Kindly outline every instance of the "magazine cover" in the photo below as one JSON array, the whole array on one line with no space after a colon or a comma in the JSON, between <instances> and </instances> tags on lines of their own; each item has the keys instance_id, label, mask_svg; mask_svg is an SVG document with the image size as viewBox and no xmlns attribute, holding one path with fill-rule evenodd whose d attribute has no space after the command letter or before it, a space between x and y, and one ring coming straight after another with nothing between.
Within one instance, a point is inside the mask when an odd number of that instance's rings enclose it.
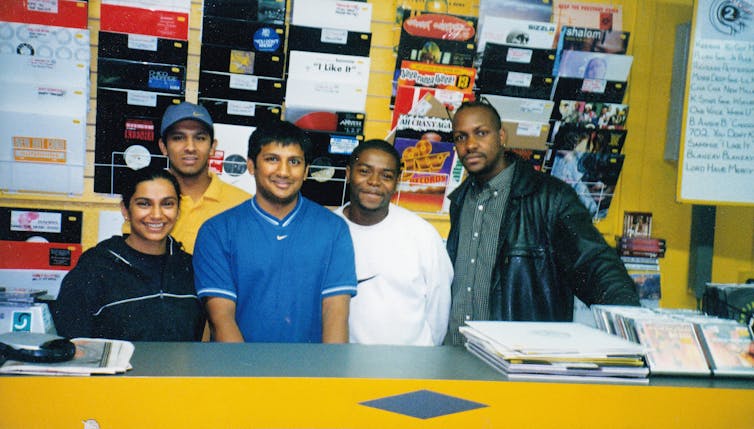
<instances>
[{"instance_id":1,"label":"magazine cover","mask_svg":"<svg viewBox=\"0 0 754 429\"><path fill-rule=\"evenodd\" d=\"M433 64L449 65L465 67L472 67L475 54L475 42L477 22L477 17L435 13L421 13L406 9L401 29L400 41L397 47L395 70L393 80L394 88L400 75L402 61L412 61Z\"/></svg>"},{"instance_id":2,"label":"magazine cover","mask_svg":"<svg viewBox=\"0 0 754 429\"><path fill-rule=\"evenodd\" d=\"M257 0L240 2L236 0L204 0L204 7L203 16L216 16L278 24L284 24L286 12L286 2L277 0Z\"/></svg>"},{"instance_id":3,"label":"magazine cover","mask_svg":"<svg viewBox=\"0 0 754 429\"><path fill-rule=\"evenodd\" d=\"M396 69L399 69L402 61L407 60L436 64L457 65L471 68L475 49L474 39L475 40L477 24L477 18L473 16L462 16L438 13L420 13L405 10L397 56Z\"/></svg>"},{"instance_id":4,"label":"magazine cover","mask_svg":"<svg viewBox=\"0 0 754 429\"><path fill-rule=\"evenodd\" d=\"M475 66L484 69L491 69L515 71L529 73L535 73L543 70L548 71L552 70L556 55L554 49L537 49L524 47L504 45L491 42L487 42L484 48L483 55L479 55L475 61Z\"/></svg>"},{"instance_id":5,"label":"magazine cover","mask_svg":"<svg viewBox=\"0 0 754 429\"><path fill-rule=\"evenodd\" d=\"M624 214L623 233L623 237L639 237L648 238L651 236L652 226L652 212L643 212L625 211Z\"/></svg>"},{"instance_id":6,"label":"magazine cover","mask_svg":"<svg viewBox=\"0 0 754 429\"><path fill-rule=\"evenodd\" d=\"M477 50L480 54L485 50L486 43L490 42L500 44L530 48L549 49L553 46L556 27L555 24L548 22L530 21L510 18L499 16L484 16L484 18L480 23L479 36L477 42Z\"/></svg>"},{"instance_id":7,"label":"magazine cover","mask_svg":"<svg viewBox=\"0 0 754 429\"><path fill-rule=\"evenodd\" d=\"M435 88L460 92L466 95L466 99L473 98L473 92L476 76L476 69L469 67L425 63L416 61L402 61L400 68L397 72L397 80L393 86L393 92L391 96L391 106L394 107L400 87L404 86L412 87ZM394 119L398 117L394 115ZM404 111L403 114L408 113Z\"/></svg>"},{"instance_id":8,"label":"magazine cover","mask_svg":"<svg viewBox=\"0 0 754 429\"><path fill-rule=\"evenodd\" d=\"M614 194L615 188L624 160L624 155L607 153L581 152L577 151L557 150L554 157L551 175L559 178L572 186L595 221L601 220L606 217Z\"/></svg>"},{"instance_id":9,"label":"magazine cover","mask_svg":"<svg viewBox=\"0 0 754 429\"><path fill-rule=\"evenodd\" d=\"M602 30L594 28L563 26L560 33L557 48L557 50L571 50L591 52L599 52L613 54L626 54L630 35L630 32L607 30Z\"/></svg>"},{"instance_id":10,"label":"magazine cover","mask_svg":"<svg viewBox=\"0 0 754 429\"><path fill-rule=\"evenodd\" d=\"M650 271L629 269L628 272L630 276L634 281L636 285L640 300L659 300L661 297L661 273L658 271Z\"/></svg>"},{"instance_id":11,"label":"magazine cover","mask_svg":"<svg viewBox=\"0 0 754 429\"><path fill-rule=\"evenodd\" d=\"M558 106L562 100L576 100L602 102L619 104L623 103L628 83L627 81L609 81L598 79L568 78L560 76L556 78L555 88L552 93L552 99Z\"/></svg>"},{"instance_id":12,"label":"magazine cover","mask_svg":"<svg viewBox=\"0 0 754 429\"><path fill-rule=\"evenodd\" d=\"M553 75L565 77L589 79L596 79L614 81L626 81L630 72L633 57L628 55L607 54L599 53L567 50L565 51L559 51L553 70Z\"/></svg>"},{"instance_id":13,"label":"magazine cover","mask_svg":"<svg viewBox=\"0 0 754 429\"><path fill-rule=\"evenodd\" d=\"M345 134L363 136L366 117L365 113L355 112L330 111L308 108L298 108L294 106L285 108L284 114L285 120L290 122L303 129L307 130L332 132L340 134Z\"/></svg>"},{"instance_id":14,"label":"magazine cover","mask_svg":"<svg viewBox=\"0 0 754 429\"><path fill-rule=\"evenodd\" d=\"M452 117L452 112L458 109L463 102L474 100L474 94L453 90L408 86L398 86L397 94L392 116L391 129L395 128L400 117L405 115L422 116L428 111L432 109L433 105L429 97L435 102L441 103L444 107L448 118Z\"/></svg>"},{"instance_id":15,"label":"magazine cover","mask_svg":"<svg viewBox=\"0 0 754 429\"><path fill-rule=\"evenodd\" d=\"M163 112L168 106L182 102L184 98L171 94L100 87L97 90L97 100L94 164L94 192L100 193L117 194L121 193L123 184L130 172L149 165L156 168L164 168L168 167L167 158L162 155L158 146L160 124Z\"/></svg>"},{"instance_id":16,"label":"magazine cover","mask_svg":"<svg viewBox=\"0 0 754 429\"><path fill-rule=\"evenodd\" d=\"M746 326L731 320L716 320L714 321L696 323L695 327L699 333L710 363L714 376L745 376L754 377L754 357L748 353L752 338Z\"/></svg>"},{"instance_id":17,"label":"magazine cover","mask_svg":"<svg viewBox=\"0 0 754 429\"><path fill-rule=\"evenodd\" d=\"M314 131L306 132L312 143L311 163L309 167L308 175L303 184L301 190L302 195L324 206L338 207L344 204L348 198L346 183L346 169L351 152L357 147L361 140L357 137L352 135L341 135L333 133Z\"/></svg>"},{"instance_id":18,"label":"magazine cover","mask_svg":"<svg viewBox=\"0 0 754 429\"><path fill-rule=\"evenodd\" d=\"M606 153L618 154L622 152L627 134L627 130L616 130L587 128L569 124L562 124L556 123L557 128L553 132L552 145L555 150L573 150L581 152Z\"/></svg>"},{"instance_id":19,"label":"magazine cover","mask_svg":"<svg viewBox=\"0 0 754 429\"><path fill-rule=\"evenodd\" d=\"M571 100L561 100L558 109L553 112L553 119L557 120L565 124L574 124L582 127L591 128L624 129L627 119L629 111L629 107L625 104L581 101Z\"/></svg>"},{"instance_id":20,"label":"magazine cover","mask_svg":"<svg viewBox=\"0 0 754 429\"><path fill-rule=\"evenodd\" d=\"M417 116L405 115L399 118L395 128L395 137L393 144L401 155L403 173L392 202L413 211L433 213L440 213L443 209L444 201L449 181L449 175L453 169L455 153L451 140L452 122L449 117Z\"/></svg>"},{"instance_id":21,"label":"magazine cover","mask_svg":"<svg viewBox=\"0 0 754 429\"><path fill-rule=\"evenodd\" d=\"M503 16L503 17L544 22L550 22L552 17L552 3L548 1L538 0L479 0L479 16Z\"/></svg>"},{"instance_id":22,"label":"magazine cover","mask_svg":"<svg viewBox=\"0 0 754 429\"><path fill-rule=\"evenodd\" d=\"M607 31L620 31L622 28L622 7L618 5L594 3L585 3L560 0L553 8L553 21L557 23L559 27L567 26L578 27L594 28Z\"/></svg>"},{"instance_id":23,"label":"magazine cover","mask_svg":"<svg viewBox=\"0 0 754 429\"><path fill-rule=\"evenodd\" d=\"M555 82L553 77L548 73L544 75L503 70L484 68L479 72L478 82L479 92L484 93L514 97L550 100Z\"/></svg>"},{"instance_id":24,"label":"magazine cover","mask_svg":"<svg viewBox=\"0 0 754 429\"><path fill-rule=\"evenodd\" d=\"M635 325L637 334L641 344L647 347L647 361L652 374L700 374L705 375L710 373L709 367L700 344L691 323L680 321L652 319L637 320Z\"/></svg>"},{"instance_id":25,"label":"magazine cover","mask_svg":"<svg viewBox=\"0 0 754 429\"><path fill-rule=\"evenodd\" d=\"M473 92L474 84L476 76L476 70L471 67L452 66L446 65L417 62L418 61L402 61L401 64L397 81L398 85L409 86L417 86L456 90L468 93Z\"/></svg>"},{"instance_id":26,"label":"magazine cover","mask_svg":"<svg viewBox=\"0 0 754 429\"><path fill-rule=\"evenodd\" d=\"M395 19L394 24L393 46L397 48L399 44L402 25L406 11L430 12L435 13L447 13L456 15L471 16L476 15L474 2L470 0L454 0L449 2L448 0L394 0Z\"/></svg>"},{"instance_id":27,"label":"magazine cover","mask_svg":"<svg viewBox=\"0 0 754 429\"><path fill-rule=\"evenodd\" d=\"M308 1L298 1L293 4L291 19L291 25L298 26L343 30L363 33L370 32L370 27L372 15L372 4L366 2L341 0L324 2Z\"/></svg>"},{"instance_id":28,"label":"magazine cover","mask_svg":"<svg viewBox=\"0 0 754 429\"><path fill-rule=\"evenodd\" d=\"M531 165L535 170L540 171L542 170L546 152L545 150L537 150L518 148L512 148L510 150Z\"/></svg>"},{"instance_id":29,"label":"magazine cover","mask_svg":"<svg viewBox=\"0 0 754 429\"><path fill-rule=\"evenodd\" d=\"M185 40L189 39L189 17L191 10L191 0L175 0L171 1L157 0L102 0L100 7L100 30L120 33L135 34Z\"/></svg>"},{"instance_id":30,"label":"magazine cover","mask_svg":"<svg viewBox=\"0 0 754 429\"><path fill-rule=\"evenodd\" d=\"M401 166L402 174L395 193L391 202L408 209L417 212L438 213L442 212L446 193L455 156L454 146L452 142L438 140L439 134L429 132L417 139L413 138L395 137L394 146L401 155Z\"/></svg>"},{"instance_id":31,"label":"magazine cover","mask_svg":"<svg viewBox=\"0 0 754 429\"><path fill-rule=\"evenodd\" d=\"M247 164L248 141L250 136L256 128L251 126L234 125L214 122L215 137L218 142L213 155L209 158L209 169L213 172L223 181L239 188L252 195L256 193L256 186L254 178L248 171Z\"/></svg>"}]
</instances>

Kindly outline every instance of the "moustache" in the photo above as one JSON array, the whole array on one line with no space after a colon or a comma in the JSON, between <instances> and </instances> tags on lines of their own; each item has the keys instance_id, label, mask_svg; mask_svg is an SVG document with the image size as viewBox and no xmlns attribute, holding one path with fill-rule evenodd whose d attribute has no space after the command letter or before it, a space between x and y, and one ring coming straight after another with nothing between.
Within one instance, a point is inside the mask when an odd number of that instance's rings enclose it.
<instances>
[{"instance_id":1,"label":"moustache","mask_svg":"<svg viewBox=\"0 0 754 429\"><path fill-rule=\"evenodd\" d=\"M486 157L486 155L482 153L474 152L470 153L468 153L462 157L461 161L465 161L470 157Z\"/></svg>"}]
</instances>

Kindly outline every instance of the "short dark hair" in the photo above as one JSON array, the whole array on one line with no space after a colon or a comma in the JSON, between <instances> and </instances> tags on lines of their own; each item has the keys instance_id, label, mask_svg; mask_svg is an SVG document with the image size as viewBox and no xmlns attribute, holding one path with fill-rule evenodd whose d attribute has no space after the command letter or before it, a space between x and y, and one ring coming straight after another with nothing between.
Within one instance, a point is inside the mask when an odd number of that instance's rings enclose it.
<instances>
[{"instance_id":1,"label":"short dark hair","mask_svg":"<svg viewBox=\"0 0 754 429\"><path fill-rule=\"evenodd\" d=\"M248 151L247 156L256 166L256 158L261 151L262 147L271 143L275 143L284 146L295 144L300 146L304 153L305 157L305 164L309 165L311 161L312 149L311 141L306 132L295 125L287 121L274 120L258 126L249 138Z\"/></svg>"},{"instance_id":2,"label":"short dark hair","mask_svg":"<svg viewBox=\"0 0 754 429\"><path fill-rule=\"evenodd\" d=\"M152 167L146 167L141 169L133 171L127 175L127 179L124 181L125 185L122 190L122 201L127 210L129 207L130 201L134 194L136 189L140 183L160 179L164 179L169 181L173 186L178 197L178 204L180 204L180 194L181 196L180 186L175 176L165 169Z\"/></svg>"},{"instance_id":3,"label":"short dark hair","mask_svg":"<svg viewBox=\"0 0 754 429\"><path fill-rule=\"evenodd\" d=\"M362 152L366 150L373 149L382 151L393 157L396 163L397 170L401 171L401 159L400 155L393 145L384 140L378 139L372 139L359 143L357 146L352 152L349 158L348 165L353 168Z\"/></svg>"},{"instance_id":4,"label":"short dark hair","mask_svg":"<svg viewBox=\"0 0 754 429\"><path fill-rule=\"evenodd\" d=\"M466 109L473 108L481 108L485 110L490 114L498 127L502 129L502 123L501 118L499 114L495 108L489 102L486 98L483 97L479 99L474 101L467 101L462 103L460 107L456 110L455 115Z\"/></svg>"}]
</instances>

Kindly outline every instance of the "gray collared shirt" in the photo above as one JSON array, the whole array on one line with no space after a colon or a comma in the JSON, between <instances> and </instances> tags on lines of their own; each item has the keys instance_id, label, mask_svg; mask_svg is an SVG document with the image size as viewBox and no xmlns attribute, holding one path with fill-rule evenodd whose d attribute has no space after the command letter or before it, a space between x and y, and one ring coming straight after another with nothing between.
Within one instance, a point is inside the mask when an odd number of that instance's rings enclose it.
<instances>
[{"instance_id":1,"label":"gray collared shirt","mask_svg":"<svg viewBox=\"0 0 754 429\"><path fill-rule=\"evenodd\" d=\"M490 316L489 299L492 274L496 259L500 226L512 183L513 168L506 168L484 185L473 180L463 202L460 218L459 242L454 268L455 276L451 287L452 299L448 337L445 343L455 345L463 345L463 337L457 330L468 320L487 320Z\"/></svg>"}]
</instances>

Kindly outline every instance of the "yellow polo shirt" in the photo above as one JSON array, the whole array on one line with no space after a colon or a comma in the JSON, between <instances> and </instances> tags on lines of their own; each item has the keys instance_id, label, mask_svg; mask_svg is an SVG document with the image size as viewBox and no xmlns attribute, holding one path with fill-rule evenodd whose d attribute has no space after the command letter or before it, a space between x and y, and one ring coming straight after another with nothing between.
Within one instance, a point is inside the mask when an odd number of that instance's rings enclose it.
<instances>
[{"instance_id":1,"label":"yellow polo shirt","mask_svg":"<svg viewBox=\"0 0 754 429\"><path fill-rule=\"evenodd\" d=\"M196 202L191 198L185 195L181 195L180 214L171 234L176 240L182 243L185 251L192 255L199 227L208 219L251 198L250 194L234 186L224 182L214 173L210 172L211 183L200 199Z\"/></svg>"}]
</instances>

